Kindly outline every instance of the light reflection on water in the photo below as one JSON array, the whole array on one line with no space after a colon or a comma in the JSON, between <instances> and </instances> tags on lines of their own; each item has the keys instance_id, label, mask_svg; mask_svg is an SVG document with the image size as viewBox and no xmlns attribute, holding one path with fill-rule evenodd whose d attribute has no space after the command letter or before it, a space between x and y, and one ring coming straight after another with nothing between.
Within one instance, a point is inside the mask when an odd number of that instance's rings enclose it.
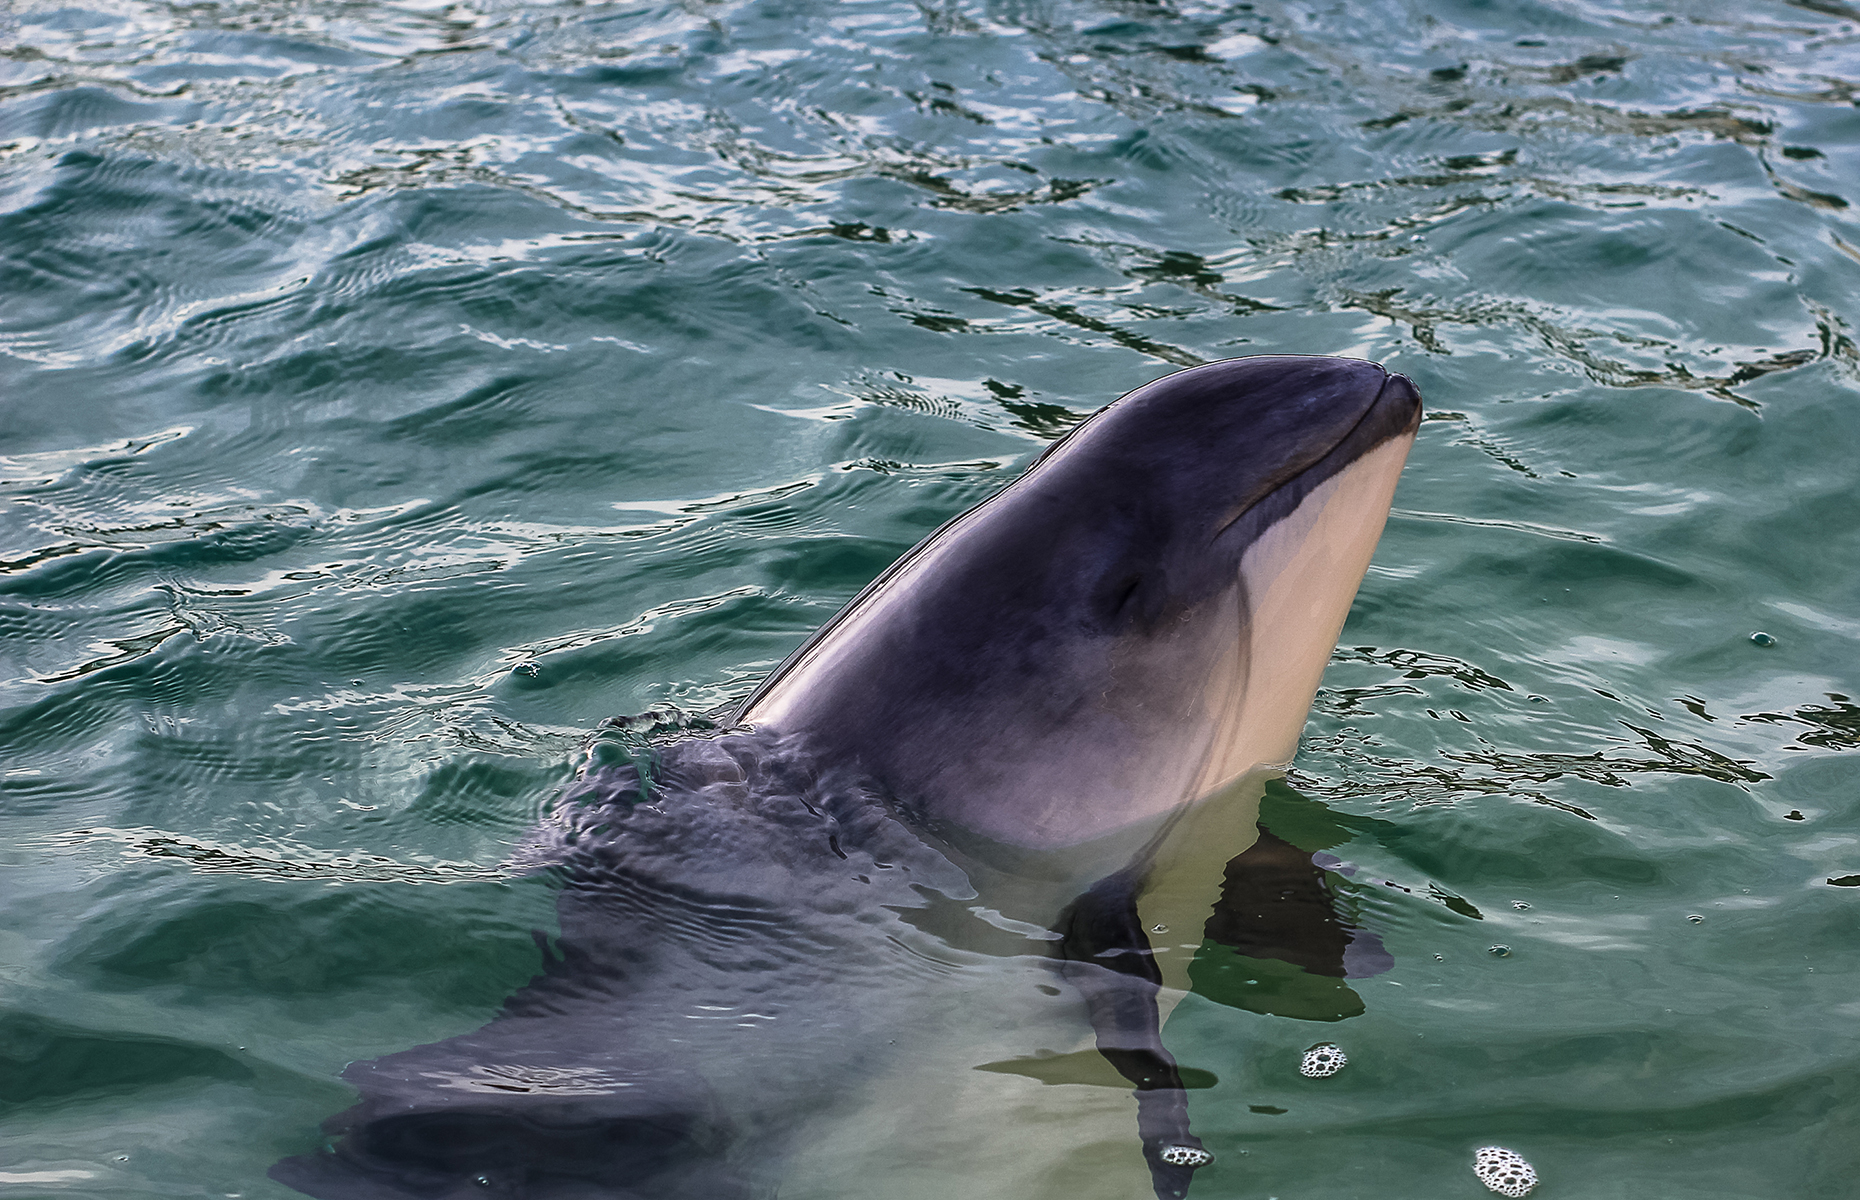
<instances>
[{"instance_id":1,"label":"light reflection on water","mask_svg":"<svg viewBox=\"0 0 1860 1200\"><path fill-rule=\"evenodd\" d=\"M1321 1026L1351 1062L1319 1091L1295 1070L1319 1026L1189 997L1170 1020L1170 1045L1220 1083L1192 1095L1195 1125L1218 1155L1195 1195L1445 1193L1491 1141L1519 1150L1552 1187L1688 1196L1842 1196L1854 1167L1851 1066L1856 654L1856 129L1860 12L1834 0L1690 5L1146 3L176 4L80 0L0 13L0 539L5 640L0 1115L15 1153L0 1182L39 1194L249 1194L345 1100L341 1065L475 1027L533 973L551 894L501 868L600 719L657 709L660 734L736 698L903 548L999 484L1091 408L1172 367L1257 351L1364 354L1412 375L1431 404L1387 534L1319 700L1293 783L1348 824L1353 901L1397 966L1357 987L1364 1015Z\"/></svg>"}]
</instances>

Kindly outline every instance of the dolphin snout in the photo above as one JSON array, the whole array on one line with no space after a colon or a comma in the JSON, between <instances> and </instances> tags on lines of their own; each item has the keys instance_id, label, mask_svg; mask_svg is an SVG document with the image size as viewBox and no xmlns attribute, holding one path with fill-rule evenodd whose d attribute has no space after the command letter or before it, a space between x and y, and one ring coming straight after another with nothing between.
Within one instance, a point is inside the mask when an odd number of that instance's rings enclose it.
<instances>
[{"instance_id":1,"label":"dolphin snout","mask_svg":"<svg viewBox=\"0 0 1860 1200\"><path fill-rule=\"evenodd\" d=\"M1422 402L1419 390L1409 378L1399 373L1389 373L1376 398L1376 407L1392 409L1391 416L1397 416L1406 411L1408 415L1408 424L1418 423L1421 414Z\"/></svg>"}]
</instances>

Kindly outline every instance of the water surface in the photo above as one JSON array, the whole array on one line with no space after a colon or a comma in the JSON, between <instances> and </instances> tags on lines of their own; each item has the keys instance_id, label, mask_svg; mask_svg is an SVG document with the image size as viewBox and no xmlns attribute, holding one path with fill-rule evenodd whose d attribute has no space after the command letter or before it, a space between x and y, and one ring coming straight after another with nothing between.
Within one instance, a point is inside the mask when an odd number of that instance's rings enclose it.
<instances>
[{"instance_id":1,"label":"water surface","mask_svg":"<svg viewBox=\"0 0 1860 1200\"><path fill-rule=\"evenodd\" d=\"M263 1175L349 1100L342 1065L477 1027L535 970L554 895L502 865L604 717L657 710L670 728L735 699L919 536L994 491L1070 424L1119 393L1180 366L1259 351L1364 355L1413 376L1431 405L1386 534L1321 694L1291 786L1343 822L1356 904L1397 965L1357 984L1363 1015L1319 1023L1188 997L1167 1027L1175 1054L1220 1082L1191 1096L1194 1126L1217 1154L1195 1197L1479 1196L1471 1152L1497 1142L1534 1162L1546 1197L1846 1197L1858 1187L1860 922L1860 349L1860 10L1838 0L1633 5L1547 0L1215 4L1192 0L687 0L686 4L17 0L0 11L0 617L0 784L0 1193L19 1196L290 1196ZM1298 1055L1319 1039L1348 1049L1346 1071L1305 1080Z\"/></svg>"}]
</instances>

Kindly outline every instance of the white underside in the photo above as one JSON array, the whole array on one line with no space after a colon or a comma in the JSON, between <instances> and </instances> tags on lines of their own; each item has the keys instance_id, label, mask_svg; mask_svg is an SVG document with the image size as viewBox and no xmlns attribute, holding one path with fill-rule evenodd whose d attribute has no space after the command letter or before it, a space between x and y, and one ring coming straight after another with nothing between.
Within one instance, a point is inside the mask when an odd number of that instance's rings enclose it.
<instances>
[{"instance_id":1,"label":"white underside","mask_svg":"<svg viewBox=\"0 0 1860 1200\"><path fill-rule=\"evenodd\" d=\"M1240 581L1247 607L1244 682L1224 696L1209 696L1209 707L1222 713L1221 726L1192 794L1207 797L1227 782L1260 767L1288 765L1295 752L1306 715L1383 528L1412 435L1382 444L1316 488L1291 514L1265 531L1242 557Z\"/></svg>"}]
</instances>

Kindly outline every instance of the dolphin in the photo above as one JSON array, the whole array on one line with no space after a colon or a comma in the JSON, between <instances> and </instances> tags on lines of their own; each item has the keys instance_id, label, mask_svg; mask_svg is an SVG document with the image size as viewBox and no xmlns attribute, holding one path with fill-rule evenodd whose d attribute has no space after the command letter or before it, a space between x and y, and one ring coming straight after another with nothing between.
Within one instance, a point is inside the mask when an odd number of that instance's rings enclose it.
<instances>
[{"instance_id":1,"label":"dolphin","mask_svg":"<svg viewBox=\"0 0 1860 1200\"><path fill-rule=\"evenodd\" d=\"M271 1177L320 1200L512 1196L609 1200L870 1194L875 1170L887 1195L946 1194L952 1169L989 1172L1003 1195L1049 1195L1057 1161L1131 1163L1160 1200L1178 1200L1211 1156L1188 1126L1187 1091L1207 1074L1178 1064L1159 1038L1169 1005L1191 986L1202 932L1340 982L1364 947L1321 903L1299 906L1291 929L1261 932L1253 900L1271 871L1321 875L1300 850L1259 830L1259 796L1293 756L1309 705L1380 534L1421 414L1416 387L1372 362L1332 357L1255 356L1192 367L1139 387L1078 425L1001 492L937 530L864 589L758 687L714 735L647 747L619 762L595 752L517 857L558 874L560 930L538 975L480 1030L347 1067L360 1102L326 1122L323 1145L275 1164ZM1111 1080L1118 1089L1045 1086Z\"/></svg>"}]
</instances>

